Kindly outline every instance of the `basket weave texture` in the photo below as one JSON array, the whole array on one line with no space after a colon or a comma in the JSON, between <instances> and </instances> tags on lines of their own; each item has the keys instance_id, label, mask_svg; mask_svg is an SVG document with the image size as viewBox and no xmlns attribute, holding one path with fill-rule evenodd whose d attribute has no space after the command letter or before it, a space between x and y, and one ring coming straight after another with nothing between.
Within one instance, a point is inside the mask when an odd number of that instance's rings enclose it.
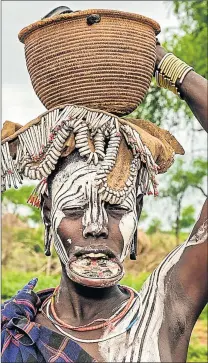
<instances>
[{"instance_id":1,"label":"basket weave texture","mask_svg":"<svg viewBox=\"0 0 208 363\"><path fill-rule=\"evenodd\" d=\"M42 20L26 27L19 34L19 40L25 44L26 63L33 87L37 95L46 108L50 109L60 104L71 103L107 111L119 115L124 115L133 111L143 100L149 87L154 68L156 56L156 40L155 35L160 32L159 24L151 19L139 15L110 10L102 10L89 10L68 14L59 15L55 17ZM99 14L101 19L99 23L88 25L86 19L89 14Z\"/></svg>"}]
</instances>

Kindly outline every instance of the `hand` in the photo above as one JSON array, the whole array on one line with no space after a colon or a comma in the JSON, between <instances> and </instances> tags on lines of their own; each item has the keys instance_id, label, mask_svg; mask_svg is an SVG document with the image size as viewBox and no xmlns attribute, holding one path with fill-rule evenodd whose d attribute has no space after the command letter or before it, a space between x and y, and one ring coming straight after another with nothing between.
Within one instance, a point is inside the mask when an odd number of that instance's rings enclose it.
<instances>
[{"instance_id":1,"label":"hand","mask_svg":"<svg viewBox=\"0 0 208 363\"><path fill-rule=\"evenodd\" d=\"M161 45L157 38L156 39L156 56L155 71L157 67L161 60L167 52Z\"/></svg>"}]
</instances>

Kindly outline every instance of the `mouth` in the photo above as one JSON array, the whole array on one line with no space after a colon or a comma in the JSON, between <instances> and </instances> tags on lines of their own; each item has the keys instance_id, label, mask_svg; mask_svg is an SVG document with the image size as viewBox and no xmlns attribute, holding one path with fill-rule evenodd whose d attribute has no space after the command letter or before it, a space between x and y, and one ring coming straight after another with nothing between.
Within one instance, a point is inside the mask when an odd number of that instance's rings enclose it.
<instances>
[{"instance_id":1,"label":"mouth","mask_svg":"<svg viewBox=\"0 0 208 363\"><path fill-rule=\"evenodd\" d=\"M101 288L115 285L124 275L124 270L122 265L119 260L112 251L108 249L103 249L91 248L89 249L81 249L77 251L69 261L67 268L68 276L74 281L85 286Z\"/></svg>"}]
</instances>

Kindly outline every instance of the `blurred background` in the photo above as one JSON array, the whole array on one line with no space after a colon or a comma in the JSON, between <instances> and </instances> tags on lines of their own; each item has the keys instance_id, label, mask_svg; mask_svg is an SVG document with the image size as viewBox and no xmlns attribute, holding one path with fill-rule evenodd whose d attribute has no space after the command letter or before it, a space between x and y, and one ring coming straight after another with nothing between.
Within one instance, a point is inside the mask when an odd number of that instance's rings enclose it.
<instances>
[{"instance_id":1,"label":"blurred background","mask_svg":"<svg viewBox=\"0 0 208 363\"><path fill-rule=\"evenodd\" d=\"M184 102L166 90L157 88L153 80L145 101L130 115L136 118L146 119L170 131L184 147L186 156L177 156L174 164L167 173L159 176L159 196L155 198L150 196L145 197L143 210L139 225L138 242L139 255L136 261L127 260L125 264L126 275L122 282L139 290L144 281L165 256L177 245L183 242L189 235L207 194L207 141L205 133ZM6 119L23 125L46 110L39 101L32 88L25 64L24 51L23 45L18 41L17 34L23 27L39 19L56 7L62 5L68 6L73 10L80 10L88 8L109 8L138 13L152 18L160 23L162 31L158 37L163 46L193 67L196 72L207 78L207 24L208 20L207 7L207 1L172 1L98 1L62 1L40 1L17 1L2 2L2 94L3 98L2 117L3 123ZM22 187L17 190L12 189L5 192L2 197L2 300L7 299L13 295L33 277L40 277L37 290L58 285L61 271L59 262L53 250L52 257L44 257L43 238L43 227L40 215L40 211L27 205L27 200L35 185L28 181ZM202 312L193 332L187 362L207 362L207 309Z\"/></svg>"}]
</instances>

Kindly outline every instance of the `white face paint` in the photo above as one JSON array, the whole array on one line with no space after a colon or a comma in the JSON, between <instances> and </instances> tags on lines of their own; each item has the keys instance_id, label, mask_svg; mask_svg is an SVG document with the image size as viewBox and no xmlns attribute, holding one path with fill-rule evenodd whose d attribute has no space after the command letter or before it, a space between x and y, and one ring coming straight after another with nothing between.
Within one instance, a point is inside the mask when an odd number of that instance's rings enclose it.
<instances>
[{"instance_id":1,"label":"white face paint","mask_svg":"<svg viewBox=\"0 0 208 363\"><path fill-rule=\"evenodd\" d=\"M122 254L120 258L121 262L125 259L129 252L133 238L134 238L134 233L136 232L138 221L136 207L136 188L133 188L132 190L125 200L123 201L122 206L128 208L129 212L124 215L121 219L119 225L120 230L123 238L124 244Z\"/></svg>"},{"instance_id":2,"label":"white face paint","mask_svg":"<svg viewBox=\"0 0 208 363\"><path fill-rule=\"evenodd\" d=\"M98 189L94 180L99 166L91 165L88 164L76 154L69 159L69 161L65 168L58 172L54 178L52 183L51 194L52 203L51 216L52 227L54 232L54 240L55 248L62 262L67 265L69 259L66 252L58 232L58 228L62 220L65 216L64 209L83 208L84 214L82 219L83 235L86 239L88 235L96 236L100 233L108 234L108 216L106 210L106 204L102 199L102 195L98 193ZM137 227L136 198L136 188L134 188L128 196L120 205L120 207L126 209L126 213L122 217L119 223L119 227L123 240L123 250L120 257L120 261L123 261L130 249L133 237ZM69 237L69 242L71 242L70 235Z\"/></svg>"}]
</instances>

